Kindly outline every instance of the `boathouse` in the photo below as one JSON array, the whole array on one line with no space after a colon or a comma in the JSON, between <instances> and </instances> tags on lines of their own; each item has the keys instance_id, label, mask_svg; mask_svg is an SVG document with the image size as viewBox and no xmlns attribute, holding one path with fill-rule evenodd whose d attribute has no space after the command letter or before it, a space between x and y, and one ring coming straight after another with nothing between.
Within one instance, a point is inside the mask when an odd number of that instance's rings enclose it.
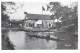
<instances>
[{"instance_id":1,"label":"boathouse","mask_svg":"<svg viewBox=\"0 0 80 53\"><path fill-rule=\"evenodd\" d=\"M47 29L53 27L54 23L53 24L53 20L51 20L50 15L46 15L38 14L31 14L25 13L26 16L25 17L24 24L25 22L24 27L28 28L29 27L33 28L34 27L43 29Z\"/></svg>"}]
</instances>

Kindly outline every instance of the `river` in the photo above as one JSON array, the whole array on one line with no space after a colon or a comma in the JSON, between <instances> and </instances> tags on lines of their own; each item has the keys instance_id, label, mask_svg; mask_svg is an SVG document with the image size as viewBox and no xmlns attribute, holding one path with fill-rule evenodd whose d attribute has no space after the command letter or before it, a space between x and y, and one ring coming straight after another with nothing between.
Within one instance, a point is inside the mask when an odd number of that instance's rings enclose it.
<instances>
[{"instance_id":1,"label":"river","mask_svg":"<svg viewBox=\"0 0 80 53\"><path fill-rule=\"evenodd\" d=\"M55 36L59 38L61 38L64 39L64 41L56 41L56 40L46 40L46 39L40 39L40 38L30 37L28 34L29 32L26 32L26 31L18 31L18 30L2 30L2 37L3 35L6 36L4 37L5 40L5 37L7 37L8 36L9 37L9 40L14 45L14 50L45 50L45 49L53 50L54 49L54 50L57 49L58 50L58 49L78 49L78 45L77 44L78 44L78 40L77 39L79 38L76 36L71 34L70 32L69 33L68 32L67 33L65 32L64 34L63 32L53 32L52 36ZM41 34L41 32L38 32L39 34ZM46 35L44 31L43 34ZM2 40L2 42L5 42ZM4 48L4 46L1 47ZM3 38L2 39L3 39ZM3 44L2 44L3 45Z\"/></svg>"}]
</instances>

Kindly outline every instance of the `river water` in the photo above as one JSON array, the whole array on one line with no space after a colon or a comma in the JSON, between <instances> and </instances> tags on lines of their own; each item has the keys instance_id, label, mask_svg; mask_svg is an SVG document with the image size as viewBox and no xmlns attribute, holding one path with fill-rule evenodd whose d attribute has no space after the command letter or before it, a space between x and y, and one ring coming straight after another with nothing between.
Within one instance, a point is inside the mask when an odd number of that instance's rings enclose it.
<instances>
[{"instance_id":1,"label":"river water","mask_svg":"<svg viewBox=\"0 0 80 53\"><path fill-rule=\"evenodd\" d=\"M31 38L28 34L29 32L22 31L12 30L6 30L2 31L2 34L6 34L4 35L5 37L8 36L11 43L13 43L15 51L16 50L32 50L37 49L35 50L41 49L39 50L48 49L50 50L55 49L77 49L78 45L77 46L78 42L77 38L78 40L77 36L75 36L70 33L57 33L53 32L52 36L55 36L59 38L66 39L63 41L49 40L43 39L32 37ZM42 34L47 35L45 33ZM38 33L41 34L41 32ZM3 45L2 47L4 47ZM4 31L5 31L5 32L4 33Z\"/></svg>"}]
</instances>

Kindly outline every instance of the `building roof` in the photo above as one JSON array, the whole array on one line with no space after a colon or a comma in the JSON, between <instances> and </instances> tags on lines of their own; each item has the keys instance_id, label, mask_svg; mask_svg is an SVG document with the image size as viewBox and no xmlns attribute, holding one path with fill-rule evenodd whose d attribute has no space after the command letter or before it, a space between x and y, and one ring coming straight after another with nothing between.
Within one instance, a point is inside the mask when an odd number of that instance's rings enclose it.
<instances>
[{"instance_id":1,"label":"building roof","mask_svg":"<svg viewBox=\"0 0 80 53\"><path fill-rule=\"evenodd\" d=\"M21 20L16 20L18 21L14 20L9 21L12 23L18 23L19 24L24 22Z\"/></svg>"},{"instance_id":2,"label":"building roof","mask_svg":"<svg viewBox=\"0 0 80 53\"><path fill-rule=\"evenodd\" d=\"M36 14L25 14L28 16L26 18L30 19L34 19L45 20L49 20L50 19L50 15L46 15Z\"/></svg>"}]
</instances>

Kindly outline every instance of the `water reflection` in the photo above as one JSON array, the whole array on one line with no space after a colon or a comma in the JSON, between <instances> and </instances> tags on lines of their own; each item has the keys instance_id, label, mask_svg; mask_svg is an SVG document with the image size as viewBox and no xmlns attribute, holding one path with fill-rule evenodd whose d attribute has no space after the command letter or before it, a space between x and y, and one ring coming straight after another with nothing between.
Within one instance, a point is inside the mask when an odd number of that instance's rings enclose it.
<instances>
[{"instance_id":1,"label":"water reflection","mask_svg":"<svg viewBox=\"0 0 80 53\"><path fill-rule=\"evenodd\" d=\"M57 44L56 41L50 41L52 40L48 41L46 39L42 39L28 36L27 33L28 32L20 31L14 31L10 30L8 34L8 35L10 39L13 43L15 47L15 49L56 49L57 48Z\"/></svg>"},{"instance_id":2,"label":"water reflection","mask_svg":"<svg viewBox=\"0 0 80 53\"><path fill-rule=\"evenodd\" d=\"M24 49L25 45L25 32L23 31L14 31L10 30L8 34L8 35L10 39L13 43L15 47L15 49Z\"/></svg>"}]
</instances>

